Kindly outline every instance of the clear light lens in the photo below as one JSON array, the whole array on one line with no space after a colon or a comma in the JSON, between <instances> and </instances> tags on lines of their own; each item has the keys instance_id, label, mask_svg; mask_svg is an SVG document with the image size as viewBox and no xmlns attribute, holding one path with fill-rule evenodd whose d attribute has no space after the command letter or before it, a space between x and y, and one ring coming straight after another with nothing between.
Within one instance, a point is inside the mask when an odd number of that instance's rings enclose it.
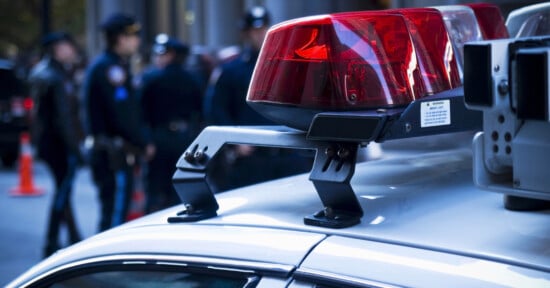
<instances>
[{"instance_id":1,"label":"clear light lens","mask_svg":"<svg viewBox=\"0 0 550 288\"><path fill-rule=\"evenodd\" d=\"M466 42L483 40L482 34L474 13L472 9L466 6L454 5L448 6L436 6L434 8L440 11L442 15L448 32L452 42L460 70L461 78L462 80L463 54L463 47Z\"/></svg>"}]
</instances>

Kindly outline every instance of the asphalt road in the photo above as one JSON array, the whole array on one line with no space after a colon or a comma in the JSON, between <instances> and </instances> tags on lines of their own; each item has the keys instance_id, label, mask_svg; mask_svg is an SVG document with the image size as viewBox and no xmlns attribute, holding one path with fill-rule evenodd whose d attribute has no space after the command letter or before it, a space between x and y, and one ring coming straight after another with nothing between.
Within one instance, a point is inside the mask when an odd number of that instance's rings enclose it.
<instances>
[{"instance_id":1,"label":"asphalt road","mask_svg":"<svg viewBox=\"0 0 550 288\"><path fill-rule=\"evenodd\" d=\"M49 206L53 198L53 181L46 166L42 163L34 161L33 166L33 178L34 186L43 189L44 194L40 196L33 196L17 197L11 196L10 189L19 186L19 173L17 169L9 169L0 166L0 288L41 260L47 226ZM85 166L78 171L73 190L73 205L77 222L83 237L91 237L97 230L99 208L95 186L92 185L90 173Z\"/></svg>"}]
</instances>

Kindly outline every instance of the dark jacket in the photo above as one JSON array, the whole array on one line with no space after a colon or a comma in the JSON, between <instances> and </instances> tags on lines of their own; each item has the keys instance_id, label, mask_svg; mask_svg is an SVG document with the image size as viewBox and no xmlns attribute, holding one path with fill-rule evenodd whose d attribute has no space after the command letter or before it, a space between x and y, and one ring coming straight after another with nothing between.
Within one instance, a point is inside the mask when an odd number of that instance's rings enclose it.
<instances>
[{"instance_id":1,"label":"dark jacket","mask_svg":"<svg viewBox=\"0 0 550 288\"><path fill-rule=\"evenodd\" d=\"M172 63L162 69L156 69L143 76L143 84L140 95L142 106L143 120L153 128L160 127L169 127L170 123L177 121L197 122L201 109L202 97L199 85L192 75L188 72L178 63Z\"/></svg>"},{"instance_id":2,"label":"dark jacket","mask_svg":"<svg viewBox=\"0 0 550 288\"><path fill-rule=\"evenodd\" d=\"M162 69L155 69L144 75L140 96L141 100L143 117L144 122L149 129L150 137L156 145L158 156L166 154L176 156L165 156L169 158L179 157L199 132L200 126L202 96L199 85L190 73L187 72L178 62L169 65Z\"/></svg>"},{"instance_id":3,"label":"dark jacket","mask_svg":"<svg viewBox=\"0 0 550 288\"><path fill-rule=\"evenodd\" d=\"M82 127L78 115L79 109L77 93L77 88L69 73L63 68L62 64L50 58L46 58L39 63L32 71L29 80L31 94L34 101L34 106L32 130L32 138L34 143L37 148L38 156L42 158L49 156L58 152L79 155L79 142L82 136Z\"/></svg>"},{"instance_id":4,"label":"dark jacket","mask_svg":"<svg viewBox=\"0 0 550 288\"><path fill-rule=\"evenodd\" d=\"M127 62L119 56L111 51L106 51L98 57L88 70L84 91L89 133L94 136L102 136L110 138L120 137L128 144L133 146L138 149L142 149L146 146L147 142L141 129L141 116L138 98L132 85L132 76Z\"/></svg>"},{"instance_id":5,"label":"dark jacket","mask_svg":"<svg viewBox=\"0 0 550 288\"><path fill-rule=\"evenodd\" d=\"M208 88L205 98L204 105L204 111L208 124L221 125L273 125L273 123L262 116L252 109L246 102L247 93L252 75L258 56L259 52L251 50L250 48L245 48L241 54L236 58L216 69L213 73L213 77L212 82Z\"/></svg>"}]
</instances>

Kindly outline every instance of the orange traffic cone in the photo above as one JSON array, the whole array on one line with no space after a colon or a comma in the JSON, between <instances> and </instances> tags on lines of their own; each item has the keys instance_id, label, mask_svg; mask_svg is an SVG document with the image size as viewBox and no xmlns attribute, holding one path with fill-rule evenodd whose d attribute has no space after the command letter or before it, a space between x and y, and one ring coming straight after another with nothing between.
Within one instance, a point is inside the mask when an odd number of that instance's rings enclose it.
<instances>
[{"instance_id":1,"label":"orange traffic cone","mask_svg":"<svg viewBox=\"0 0 550 288\"><path fill-rule=\"evenodd\" d=\"M39 196L43 194L43 189L34 186L33 181L33 167L32 169L33 161L30 140L30 135L26 132L22 132L20 138L21 149L20 147L19 172L20 182L18 187L10 189L10 195L15 196Z\"/></svg>"},{"instance_id":2,"label":"orange traffic cone","mask_svg":"<svg viewBox=\"0 0 550 288\"><path fill-rule=\"evenodd\" d=\"M126 220L129 221L139 218L144 215L145 197L144 192L140 190L135 190L132 195L132 197L129 209Z\"/></svg>"},{"instance_id":3,"label":"orange traffic cone","mask_svg":"<svg viewBox=\"0 0 550 288\"><path fill-rule=\"evenodd\" d=\"M126 219L128 221L133 220L139 218L144 215L145 205L145 194L143 188L143 176L141 167L138 163L134 169L134 185L135 185Z\"/></svg>"}]
</instances>

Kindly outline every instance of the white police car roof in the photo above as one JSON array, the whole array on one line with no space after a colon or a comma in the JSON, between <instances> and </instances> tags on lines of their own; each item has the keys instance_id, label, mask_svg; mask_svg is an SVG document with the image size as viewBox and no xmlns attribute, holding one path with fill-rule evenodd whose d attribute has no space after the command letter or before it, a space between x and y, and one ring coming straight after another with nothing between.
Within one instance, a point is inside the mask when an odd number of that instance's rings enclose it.
<instances>
[{"instance_id":1,"label":"white police car roof","mask_svg":"<svg viewBox=\"0 0 550 288\"><path fill-rule=\"evenodd\" d=\"M511 212L502 207L502 195L479 190L472 182L471 148L467 147L449 149L397 154L386 159L358 164L352 183L365 214L358 225L342 229L332 229L303 225L303 217L321 205L318 195L305 174L234 190L216 195L220 208L217 217L192 223L168 223L167 218L174 215L185 207L179 206L147 216L86 240L55 255L32 269L27 275L43 272L56 266L75 265L75 261L93 261L112 257L116 259L155 259L159 261L205 261L215 265L263 270L280 275L287 275L297 267L296 275L321 274L325 277L347 277L359 284L367 284L371 281L398 285L436 287L467 286L489 286L542 287L549 282L550 268L548 212Z\"/></svg>"}]
</instances>

